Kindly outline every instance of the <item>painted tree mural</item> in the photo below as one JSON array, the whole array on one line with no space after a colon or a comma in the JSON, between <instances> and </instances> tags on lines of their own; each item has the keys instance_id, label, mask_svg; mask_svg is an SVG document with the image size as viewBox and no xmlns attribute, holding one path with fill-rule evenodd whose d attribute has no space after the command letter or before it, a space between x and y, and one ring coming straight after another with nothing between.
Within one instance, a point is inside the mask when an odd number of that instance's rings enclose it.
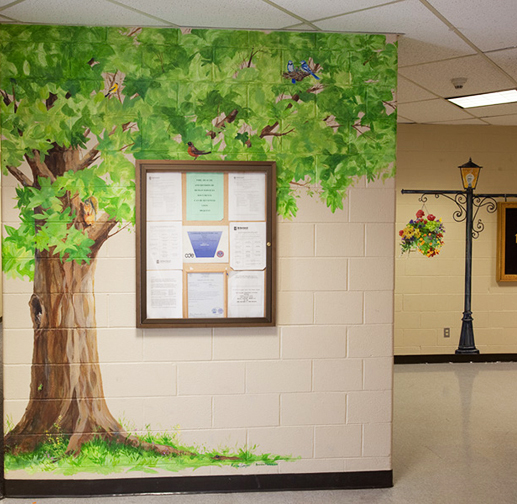
<instances>
[{"instance_id":1,"label":"painted tree mural","mask_svg":"<svg viewBox=\"0 0 517 504\"><path fill-rule=\"evenodd\" d=\"M175 453L169 445L146 444L127 433L109 411L104 397L97 350L94 293L95 259L106 241L122 229L134 225L134 159L231 159L274 160L278 163L277 206L280 216L296 216L296 191L305 190L320 197L332 211L342 208L347 189L359 177L377 178L393 176L395 153L395 125L396 47L382 36L190 30L2 26L0 83L3 173L17 180L16 203L20 220L19 227L5 226L3 245L3 268L10 276L30 279L34 285L29 307L35 333L29 403L22 419L5 437L6 448L17 451L30 451L57 427L69 437L67 452L78 452L94 435L166 453Z\"/></svg>"}]
</instances>

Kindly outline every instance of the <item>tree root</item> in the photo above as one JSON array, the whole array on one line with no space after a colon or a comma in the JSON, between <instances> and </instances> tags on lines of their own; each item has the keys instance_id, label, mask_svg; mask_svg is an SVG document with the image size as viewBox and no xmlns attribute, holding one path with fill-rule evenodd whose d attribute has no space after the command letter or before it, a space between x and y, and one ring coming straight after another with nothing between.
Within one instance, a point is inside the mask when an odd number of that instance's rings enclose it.
<instances>
[{"instance_id":1,"label":"tree root","mask_svg":"<svg viewBox=\"0 0 517 504\"><path fill-rule=\"evenodd\" d=\"M124 443L134 447L142 449L146 451L153 451L161 455L168 456L168 455L181 456L195 456L199 454L184 450L179 450L173 447L172 446L146 442L139 439L133 435L126 435Z\"/></svg>"},{"instance_id":2,"label":"tree root","mask_svg":"<svg viewBox=\"0 0 517 504\"><path fill-rule=\"evenodd\" d=\"M102 439L109 442L110 441L123 445L127 445L139 449L151 452L152 451L164 456L182 456L195 457L201 454L187 450L182 450L169 445L165 445L141 440L137 436L124 432L111 433L105 432L103 433L91 433L80 435L72 435L68 443L65 455L71 455L78 457L84 444L95 439ZM18 440L8 434L5 440L5 448L6 452L16 455L33 452L37 446L46 440L45 435L37 436L24 436L21 442L17 443ZM210 460L217 461L240 461L241 457L237 456L217 455L213 455ZM56 458L53 462L57 462Z\"/></svg>"}]
</instances>

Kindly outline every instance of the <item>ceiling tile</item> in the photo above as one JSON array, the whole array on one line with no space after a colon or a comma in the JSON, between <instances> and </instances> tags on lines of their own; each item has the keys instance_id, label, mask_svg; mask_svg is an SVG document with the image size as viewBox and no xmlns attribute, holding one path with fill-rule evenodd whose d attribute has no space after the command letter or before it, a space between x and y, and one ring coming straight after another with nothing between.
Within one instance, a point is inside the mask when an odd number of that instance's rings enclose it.
<instances>
[{"instance_id":1,"label":"ceiling tile","mask_svg":"<svg viewBox=\"0 0 517 504\"><path fill-rule=\"evenodd\" d=\"M422 100L427 100L437 98L437 96L427 91L421 87L409 81L403 77L399 75L397 90L397 100L399 104L402 103L412 102Z\"/></svg>"},{"instance_id":2,"label":"ceiling tile","mask_svg":"<svg viewBox=\"0 0 517 504\"><path fill-rule=\"evenodd\" d=\"M517 114L517 103L509 103L511 104L497 105L478 107L468 109L471 114L477 117L481 117L485 118L495 116L500 116L504 115Z\"/></svg>"},{"instance_id":3,"label":"ceiling tile","mask_svg":"<svg viewBox=\"0 0 517 504\"><path fill-rule=\"evenodd\" d=\"M387 3L387 0L342 0L338 1L334 0L328 0L308 1L304 2L299 0L275 0L276 4L309 21L347 13L368 8L374 6Z\"/></svg>"},{"instance_id":4,"label":"ceiling tile","mask_svg":"<svg viewBox=\"0 0 517 504\"><path fill-rule=\"evenodd\" d=\"M150 2L143 2L139 0L117 0L123 4L141 10L180 26L191 27L231 28L248 29L276 29L300 23L300 20L289 15L267 3L254 0L204 0L174 2L167 0L154 0Z\"/></svg>"},{"instance_id":5,"label":"ceiling tile","mask_svg":"<svg viewBox=\"0 0 517 504\"><path fill-rule=\"evenodd\" d=\"M398 105L398 113L404 117L410 119L415 122L422 123L427 123L439 121L466 119L470 119L470 115L457 107L442 99L435 99L430 100L401 104Z\"/></svg>"},{"instance_id":6,"label":"ceiling tile","mask_svg":"<svg viewBox=\"0 0 517 504\"><path fill-rule=\"evenodd\" d=\"M439 121L429 123L431 124L437 124L458 125L486 125L488 124L484 121L480 119L474 118L470 118L468 119L461 120L457 120Z\"/></svg>"},{"instance_id":7,"label":"ceiling tile","mask_svg":"<svg viewBox=\"0 0 517 504\"><path fill-rule=\"evenodd\" d=\"M164 26L168 24L103 0L91 0L79 2L71 2L67 0L25 0L24 2L14 5L3 10L2 14L14 18L19 21L28 23L63 24L107 26Z\"/></svg>"},{"instance_id":8,"label":"ceiling tile","mask_svg":"<svg viewBox=\"0 0 517 504\"><path fill-rule=\"evenodd\" d=\"M434 7L464 35L472 42L483 51L487 51L516 46L517 42L517 6L515 0L497 0L491 1L481 0L427 0Z\"/></svg>"},{"instance_id":9,"label":"ceiling tile","mask_svg":"<svg viewBox=\"0 0 517 504\"><path fill-rule=\"evenodd\" d=\"M297 24L299 25L295 25L285 28L283 28L283 30L290 31L316 31L313 27L306 24Z\"/></svg>"},{"instance_id":10,"label":"ceiling tile","mask_svg":"<svg viewBox=\"0 0 517 504\"><path fill-rule=\"evenodd\" d=\"M417 0L406 0L404 1L381 6L368 10L313 23L323 30L383 33L400 33L410 38L419 40L424 43L433 45L437 48L447 48L458 51L464 54L470 53L471 49L437 17Z\"/></svg>"},{"instance_id":11,"label":"ceiling tile","mask_svg":"<svg viewBox=\"0 0 517 504\"><path fill-rule=\"evenodd\" d=\"M400 124L413 124L416 122L412 120L404 117L399 114L401 113L398 113L397 118L397 123Z\"/></svg>"},{"instance_id":12,"label":"ceiling tile","mask_svg":"<svg viewBox=\"0 0 517 504\"><path fill-rule=\"evenodd\" d=\"M454 43L454 47L447 45L439 45L432 43L405 36L401 36L399 40L399 51L398 55L399 67L437 61L476 54L473 49L457 37Z\"/></svg>"},{"instance_id":13,"label":"ceiling tile","mask_svg":"<svg viewBox=\"0 0 517 504\"><path fill-rule=\"evenodd\" d=\"M484 120L492 125L510 126L514 126L517 125L517 114L513 115L507 115L495 117L492 117L484 119Z\"/></svg>"},{"instance_id":14,"label":"ceiling tile","mask_svg":"<svg viewBox=\"0 0 517 504\"><path fill-rule=\"evenodd\" d=\"M489 53L487 56L498 65L505 71L515 79L517 80L517 48L513 48L515 49L511 49Z\"/></svg>"},{"instance_id":15,"label":"ceiling tile","mask_svg":"<svg viewBox=\"0 0 517 504\"><path fill-rule=\"evenodd\" d=\"M500 72L480 55L476 55L451 60L408 67L399 68L399 72L405 77L416 83L421 85L440 96L449 97L496 91L511 88L514 84L504 73ZM451 84L451 79L457 77L466 77L467 81L463 88L458 90Z\"/></svg>"}]
</instances>

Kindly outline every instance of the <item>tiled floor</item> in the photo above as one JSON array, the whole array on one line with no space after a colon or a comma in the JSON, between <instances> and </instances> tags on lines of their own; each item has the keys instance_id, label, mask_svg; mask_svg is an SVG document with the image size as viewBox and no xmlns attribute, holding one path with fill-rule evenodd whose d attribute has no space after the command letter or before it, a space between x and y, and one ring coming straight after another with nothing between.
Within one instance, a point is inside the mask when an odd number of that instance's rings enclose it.
<instances>
[{"instance_id":1,"label":"tiled floor","mask_svg":"<svg viewBox=\"0 0 517 504\"><path fill-rule=\"evenodd\" d=\"M491 363L487 364L456 364L398 365L395 370L394 465L395 486L390 489L371 490L184 495L166 495L63 499L4 499L7 504L51 504L80 502L114 504L241 504L316 504L359 503L372 504L383 503L406 504L515 504L517 500L517 363Z\"/></svg>"}]
</instances>

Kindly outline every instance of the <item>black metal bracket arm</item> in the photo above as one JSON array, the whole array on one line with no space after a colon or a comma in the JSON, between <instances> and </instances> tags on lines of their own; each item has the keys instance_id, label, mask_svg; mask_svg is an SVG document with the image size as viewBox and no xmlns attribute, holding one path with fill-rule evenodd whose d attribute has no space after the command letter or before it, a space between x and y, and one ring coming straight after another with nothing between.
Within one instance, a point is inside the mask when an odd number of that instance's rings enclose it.
<instances>
[{"instance_id":1,"label":"black metal bracket arm","mask_svg":"<svg viewBox=\"0 0 517 504\"><path fill-rule=\"evenodd\" d=\"M467 196L468 190L464 191L453 191L445 190L441 191L435 190L408 190L402 189L401 194L420 194L418 201L424 203L428 202L427 195L434 195L436 199L442 196L456 204L457 210L453 212L453 219L457 222L464 222L467 217ZM476 240L484 229L484 225L481 219L476 220L480 208L484 208L489 213L495 213L497 209L497 202L495 198L504 198L505 202L509 198L517 198L517 194L493 193L495 194L476 194L472 193L472 206L474 210L471 227L472 231L472 238Z\"/></svg>"}]
</instances>

